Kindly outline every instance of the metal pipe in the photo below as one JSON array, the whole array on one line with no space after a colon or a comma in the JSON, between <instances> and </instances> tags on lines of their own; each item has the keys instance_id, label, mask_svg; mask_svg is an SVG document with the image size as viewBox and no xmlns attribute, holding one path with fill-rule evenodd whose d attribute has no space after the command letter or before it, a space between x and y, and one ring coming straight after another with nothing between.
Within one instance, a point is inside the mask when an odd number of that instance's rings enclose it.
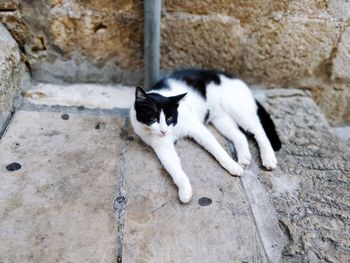
<instances>
[{"instance_id":1,"label":"metal pipe","mask_svg":"<svg viewBox=\"0 0 350 263\"><path fill-rule=\"evenodd\" d=\"M160 28L161 6L161 0L144 0L144 88L148 89L154 84L155 84L159 77L160 57Z\"/></svg>"}]
</instances>

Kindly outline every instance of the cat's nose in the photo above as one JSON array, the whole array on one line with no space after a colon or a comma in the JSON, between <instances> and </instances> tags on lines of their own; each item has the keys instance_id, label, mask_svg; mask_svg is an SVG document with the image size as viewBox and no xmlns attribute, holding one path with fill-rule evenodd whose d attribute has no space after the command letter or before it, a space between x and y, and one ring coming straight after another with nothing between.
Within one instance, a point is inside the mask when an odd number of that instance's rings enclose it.
<instances>
[{"instance_id":1,"label":"cat's nose","mask_svg":"<svg viewBox=\"0 0 350 263\"><path fill-rule=\"evenodd\" d=\"M168 132L166 131L161 130L161 134L164 135Z\"/></svg>"}]
</instances>

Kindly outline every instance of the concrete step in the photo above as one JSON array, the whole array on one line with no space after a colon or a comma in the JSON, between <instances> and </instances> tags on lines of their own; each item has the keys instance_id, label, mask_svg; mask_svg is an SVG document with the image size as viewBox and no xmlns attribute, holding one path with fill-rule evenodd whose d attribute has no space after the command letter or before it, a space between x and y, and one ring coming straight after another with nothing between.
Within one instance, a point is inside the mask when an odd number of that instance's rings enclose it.
<instances>
[{"instance_id":1,"label":"concrete step","mask_svg":"<svg viewBox=\"0 0 350 263\"><path fill-rule=\"evenodd\" d=\"M267 262L252 215L239 178L233 177L220 166L212 157L196 144L188 140L178 142L176 148L182 161L183 167L188 175L194 190L193 200L188 204L180 204L177 195L177 189L153 152L145 145L129 130L130 141L127 149L127 172L123 175L126 192L127 206L124 219L123 258L126 262L261 262ZM221 143L226 144L225 140L212 130L218 139L220 138Z\"/></svg>"},{"instance_id":2,"label":"concrete step","mask_svg":"<svg viewBox=\"0 0 350 263\"><path fill-rule=\"evenodd\" d=\"M52 112L42 112L18 111L0 144L0 262L116 262L116 242L117 224L112 208L113 197L118 194L117 186L121 152L123 141L119 136L124 121L122 117L77 115ZM16 167L21 169L13 171Z\"/></svg>"},{"instance_id":3,"label":"concrete step","mask_svg":"<svg viewBox=\"0 0 350 263\"><path fill-rule=\"evenodd\" d=\"M331 131L325 119L310 97L302 91L277 89L264 92L256 91L256 96L272 114L283 143L283 149L276 155L280 163L275 171L267 172L262 169L256 145L250 140L253 162L241 179L232 177L220 167L214 159L201 148L190 140L179 141L176 146L184 167L192 182L194 193L193 200L187 205L180 204L177 197L177 189L161 166L151 149L142 143L131 130L125 111L114 110L106 111L69 107L23 105L23 110L16 113L9 128L0 142L0 262L129 262L347 262L349 258L350 179L349 154L344 146ZM234 153L234 147L213 130L214 134L227 149ZM20 170L8 171L6 167L15 169L18 165L7 166L16 162L22 165Z\"/></svg>"}]
</instances>

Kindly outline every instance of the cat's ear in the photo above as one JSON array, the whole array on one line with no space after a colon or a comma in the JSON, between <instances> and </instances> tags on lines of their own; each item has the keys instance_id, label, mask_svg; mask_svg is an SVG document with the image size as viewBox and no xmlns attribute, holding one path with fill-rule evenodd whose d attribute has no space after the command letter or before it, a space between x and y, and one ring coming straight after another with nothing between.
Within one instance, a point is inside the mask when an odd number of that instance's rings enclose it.
<instances>
[{"instance_id":1,"label":"cat's ear","mask_svg":"<svg viewBox=\"0 0 350 263\"><path fill-rule=\"evenodd\" d=\"M136 102L143 102L147 100L147 95L145 91L140 87L138 87L140 86L136 87L135 98Z\"/></svg>"},{"instance_id":2,"label":"cat's ear","mask_svg":"<svg viewBox=\"0 0 350 263\"><path fill-rule=\"evenodd\" d=\"M181 94L176 96L171 97L171 101L174 103L177 103L187 95L187 93L183 93L185 94Z\"/></svg>"}]
</instances>

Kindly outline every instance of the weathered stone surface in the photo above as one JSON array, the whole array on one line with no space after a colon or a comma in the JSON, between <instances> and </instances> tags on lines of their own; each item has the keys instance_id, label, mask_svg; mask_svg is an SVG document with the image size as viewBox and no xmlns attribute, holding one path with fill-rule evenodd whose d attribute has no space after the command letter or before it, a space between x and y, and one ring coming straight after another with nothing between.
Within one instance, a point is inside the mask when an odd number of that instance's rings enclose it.
<instances>
[{"instance_id":1,"label":"weathered stone surface","mask_svg":"<svg viewBox=\"0 0 350 263\"><path fill-rule=\"evenodd\" d=\"M43 0L39 1L23 1L16 13L4 14L2 19L25 53L25 57L29 64L35 77L44 81L52 81L62 79L69 81L94 81L99 82L126 81L126 76L133 80L133 75L140 71L143 64L141 50L143 25L142 1L114 1L110 0L100 1L90 1ZM70 66L70 72L65 68Z\"/></svg>"},{"instance_id":2,"label":"weathered stone surface","mask_svg":"<svg viewBox=\"0 0 350 263\"><path fill-rule=\"evenodd\" d=\"M335 124L345 122L350 122L350 84L346 83L329 83L328 85L324 84L320 85L315 85L314 89L310 90L315 97L316 102L325 113L331 123ZM320 88L320 90L316 90L316 88Z\"/></svg>"},{"instance_id":3,"label":"weathered stone surface","mask_svg":"<svg viewBox=\"0 0 350 263\"><path fill-rule=\"evenodd\" d=\"M244 27L239 20L232 17L223 17L219 15L204 16L197 16L182 14L166 15L162 22L162 66L169 69L188 65L204 67L215 67L238 73L248 81L257 83L287 85L297 85L302 78L307 78L316 74L320 65L330 56L333 46L339 34L336 22L332 22L331 18L321 17L312 18L299 15L282 16L275 19L259 19L259 30L251 25ZM311 27L310 33L304 29ZM320 47L315 50L315 46Z\"/></svg>"},{"instance_id":4,"label":"weathered stone surface","mask_svg":"<svg viewBox=\"0 0 350 263\"><path fill-rule=\"evenodd\" d=\"M283 252L283 261L288 262L348 262L350 258L350 231L349 227L350 209L350 172L349 153L346 148L331 131L325 119L311 98L301 92L279 89L267 91L267 100L263 103L272 114L283 144L281 151L277 155L279 164L276 170L271 172L251 170L258 173L259 179L269 191L272 202L279 216L279 224L289 240ZM255 160L259 159L255 153Z\"/></svg>"},{"instance_id":5,"label":"weathered stone surface","mask_svg":"<svg viewBox=\"0 0 350 263\"><path fill-rule=\"evenodd\" d=\"M346 28L348 29L345 29L341 36L340 42L338 46L336 55L334 59L333 60L333 65L332 76L334 79L338 79L350 81L350 27Z\"/></svg>"},{"instance_id":6,"label":"weathered stone surface","mask_svg":"<svg viewBox=\"0 0 350 263\"><path fill-rule=\"evenodd\" d=\"M217 68L236 69L242 67L242 62L243 48L246 36L246 32L241 26L239 20L231 18L217 16L212 18L182 14L177 15L162 17L161 34L162 41L161 48L161 59L162 67L166 69L194 66L208 68L215 66ZM215 29L215 35L210 33Z\"/></svg>"},{"instance_id":7,"label":"weathered stone surface","mask_svg":"<svg viewBox=\"0 0 350 263\"><path fill-rule=\"evenodd\" d=\"M189 59L187 63L203 66L201 62L203 56L217 67L239 73L251 82L263 82L267 84L292 85L298 84L299 80L317 74L318 67L328 59L339 35L341 22L335 17L330 16L326 11L326 6L323 1L263 1L259 0L253 1L206 1L173 1L169 0L164 3L167 11L166 18L163 22L164 39L163 44L163 61L165 67L176 67L177 60L173 59L172 64L168 64L168 49L173 50L169 57L173 58L174 53L183 54L184 51ZM192 23L193 19L206 24L206 34L211 37L204 38L199 26ZM181 36L174 29L178 23L186 25ZM215 51L209 52L202 52L202 45L207 45L208 50L212 47ZM232 63L232 56L242 63ZM195 45L187 47L191 40ZM235 28L231 22L235 20ZM238 48L240 56L236 55ZM225 51L220 53L221 48Z\"/></svg>"},{"instance_id":8,"label":"weathered stone surface","mask_svg":"<svg viewBox=\"0 0 350 263\"><path fill-rule=\"evenodd\" d=\"M116 238L117 232L116 221L112 207L113 196L117 193L116 185L118 181L117 170L121 160L122 141L119 137L120 130L124 121L120 118L108 116L87 116L70 114L63 119L60 113L18 111L8 131L0 143L0 262L116 262ZM17 161L21 166L20 170L9 172L5 166ZM98 122L103 123L99 129L94 128Z\"/></svg>"},{"instance_id":9,"label":"weathered stone surface","mask_svg":"<svg viewBox=\"0 0 350 263\"><path fill-rule=\"evenodd\" d=\"M2 0L0 3L0 12L5 11L13 11L17 8L18 4L18 0Z\"/></svg>"},{"instance_id":10,"label":"weathered stone surface","mask_svg":"<svg viewBox=\"0 0 350 263\"><path fill-rule=\"evenodd\" d=\"M347 145L349 152L350 150L350 126L348 125L349 126L344 126L332 127L333 132Z\"/></svg>"},{"instance_id":11,"label":"weathered stone surface","mask_svg":"<svg viewBox=\"0 0 350 263\"><path fill-rule=\"evenodd\" d=\"M197 145L188 140L179 142L176 146L184 168L192 183L194 194L193 199L189 204L183 205L178 199L177 189L153 152L152 149L140 142L133 133L129 133L131 140L128 146L127 157L127 171L125 175L125 187L127 199L123 233L124 233L123 262L267 262L260 241L238 178L230 176L212 157ZM203 197L211 198L212 202L209 206L201 206L198 200Z\"/></svg>"},{"instance_id":12,"label":"weathered stone surface","mask_svg":"<svg viewBox=\"0 0 350 263\"><path fill-rule=\"evenodd\" d=\"M15 99L20 89L20 83L24 73L24 70L21 64L20 59L20 55L18 46L14 39L11 36L4 26L0 22L0 129L2 128L3 124L9 113L13 108Z\"/></svg>"}]
</instances>

